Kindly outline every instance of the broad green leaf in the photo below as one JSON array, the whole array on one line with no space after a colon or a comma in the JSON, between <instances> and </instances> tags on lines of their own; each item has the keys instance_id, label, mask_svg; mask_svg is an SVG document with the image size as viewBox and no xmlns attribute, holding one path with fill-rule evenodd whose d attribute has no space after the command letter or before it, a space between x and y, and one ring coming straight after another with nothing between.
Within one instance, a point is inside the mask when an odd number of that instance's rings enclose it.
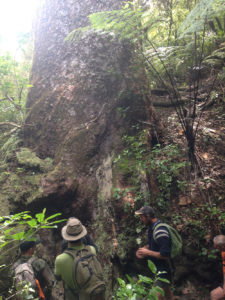
<instances>
[{"instance_id":1,"label":"broad green leaf","mask_svg":"<svg viewBox=\"0 0 225 300\"><path fill-rule=\"evenodd\" d=\"M61 215L61 213L57 213L57 214L52 215L49 217L45 219L47 221Z\"/></svg>"},{"instance_id":2,"label":"broad green leaf","mask_svg":"<svg viewBox=\"0 0 225 300\"><path fill-rule=\"evenodd\" d=\"M42 223L44 219L45 215L43 212L41 213L39 213L35 215L36 218L39 223Z\"/></svg>"},{"instance_id":3,"label":"broad green leaf","mask_svg":"<svg viewBox=\"0 0 225 300\"><path fill-rule=\"evenodd\" d=\"M154 289L156 292L162 294L160 295L164 295L164 291L161 287L157 286L155 286Z\"/></svg>"},{"instance_id":4,"label":"broad green leaf","mask_svg":"<svg viewBox=\"0 0 225 300\"><path fill-rule=\"evenodd\" d=\"M18 232L18 233L8 236L5 237L8 239L20 240L23 239L24 235L24 232Z\"/></svg>"},{"instance_id":5,"label":"broad green leaf","mask_svg":"<svg viewBox=\"0 0 225 300\"><path fill-rule=\"evenodd\" d=\"M166 283L170 283L171 282L167 279L158 277L158 281L159 280Z\"/></svg>"},{"instance_id":6,"label":"broad green leaf","mask_svg":"<svg viewBox=\"0 0 225 300\"><path fill-rule=\"evenodd\" d=\"M148 266L152 273L155 274L156 274L157 270L155 264L150 260L148 260Z\"/></svg>"},{"instance_id":7,"label":"broad green leaf","mask_svg":"<svg viewBox=\"0 0 225 300\"><path fill-rule=\"evenodd\" d=\"M6 230L4 232L2 232L6 235L14 229L15 228L10 228Z\"/></svg>"},{"instance_id":8,"label":"broad green leaf","mask_svg":"<svg viewBox=\"0 0 225 300\"><path fill-rule=\"evenodd\" d=\"M130 283L134 283L134 281L131 277L131 275L130 277L127 273L126 276L128 280Z\"/></svg>"},{"instance_id":9,"label":"broad green leaf","mask_svg":"<svg viewBox=\"0 0 225 300\"><path fill-rule=\"evenodd\" d=\"M121 286L124 287L126 286L126 284L124 280L120 278L117 278L118 281Z\"/></svg>"},{"instance_id":10,"label":"broad green leaf","mask_svg":"<svg viewBox=\"0 0 225 300\"><path fill-rule=\"evenodd\" d=\"M28 221L27 220L27 224L31 227L32 227L32 228L37 226L37 220L36 219L32 219Z\"/></svg>"},{"instance_id":11,"label":"broad green leaf","mask_svg":"<svg viewBox=\"0 0 225 300\"><path fill-rule=\"evenodd\" d=\"M23 239L26 240L32 241L36 241L36 237L34 236L35 232L33 228L32 228L28 230L24 235Z\"/></svg>"},{"instance_id":12,"label":"broad green leaf","mask_svg":"<svg viewBox=\"0 0 225 300\"><path fill-rule=\"evenodd\" d=\"M150 284L154 281L149 277L141 275L139 275L139 278L142 282Z\"/></svg>"},{"instance_id":13,"label":"broad green leaf","mask_svg":"<svg viewBox=\"0 0 225 300\"><path fill-rule=\"evenodd\" d=\"M41 228L57 228L57 225L51 225L53 226L47 225L42 225Z\"/></svg>"},{"instance_id":14,"label":"broad green leaf","mask_svg":"<svg viewBox=\"0 0 225 300\"><path fill-rule=\"evenodd\" d=\"M7 245L8 244L7 240L6 242L0 244L0 249Z\"/></svg>"},{"instance_id":15,"label":"broad green leaf","mask_svg":"<svg viewBox=\"0 0 225 300\"><path fill-rule=\"evenodd\" d=\"M62 220L58 220L48 223L48 225L60 223L67 221L67 219L60 219Z\"/></svg>"}]
</instances>

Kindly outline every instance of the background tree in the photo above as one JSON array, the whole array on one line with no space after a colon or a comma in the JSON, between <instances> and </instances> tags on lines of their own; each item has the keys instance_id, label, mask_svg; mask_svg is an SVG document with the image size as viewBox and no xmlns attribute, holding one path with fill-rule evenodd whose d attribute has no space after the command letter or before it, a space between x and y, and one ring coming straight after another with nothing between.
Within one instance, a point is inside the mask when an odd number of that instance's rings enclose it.
<instances>
[{"instance_id":1,"label":"background tree","mask_svg":"<svg viewBox=\"0 0 225 300\"><path fill-rule=\"evenodd\" d=\"M26 35L21 35L19 41L19 46L17 51L14 56L8 52L8 53L0 53L0 131L1 137L5 137L11 134L19 129L23 125L25 116L25 101L29 86L29 73L31 64L32 52L32 44L30 35ZM1 141L4 142L5 138Z\"/></svg>"},{"instance_id":2,"label":"background tree","mask_svg":"<svg viewBox=\"0 0 225 300\"><path fill-rule=\"evenodd\" d=\"M217 44L223 41L223 30L222 23L225 13L225 5L223 1L219 0L212 0L208 1L204 0L197 1L183 1L164 0L151 2L145 1L134 1L126 3L122 9L112 11L95 13L89 16L92 29L112 32L121 39L129 39L135 46L140 56L140 60L145 66L149 75L149 81L152 88L162 86L168 93L170 102L174 107L180 124L187 142L188 158L193 168L198 165L195 151L195 147L198 129L204 107L208 101L215 83L216 76L207 92L201 111L197 108L200 83L203 65L205 59L212 49L215 38L217 40ZM69 36L69 40L77 40L88 27L73 31ZM189 98L184 99L180 89L181 84L183 89L189 87L190 93Z\"/></svg>"}]
</instances>

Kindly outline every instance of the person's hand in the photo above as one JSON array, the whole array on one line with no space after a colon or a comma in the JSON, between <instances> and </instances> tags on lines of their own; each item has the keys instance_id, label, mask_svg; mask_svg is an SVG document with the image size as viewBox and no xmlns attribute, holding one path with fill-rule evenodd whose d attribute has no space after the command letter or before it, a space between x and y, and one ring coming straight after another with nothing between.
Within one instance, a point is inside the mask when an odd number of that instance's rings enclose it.
<instances>
[{"instance_id":1,"label":"person's hand","mask_svg":"<svg viewBox=\"0 0 225 300\"><path fill-rule=\"evenodd\" d=\"M149 255L150 249L149 251L147 247L141 247L143 248L139 248L137 252L138 252L138 255L144 257Z\"/></svg>"},{"instance_id":2,"label":"person's hand","mask_svg":"<svg viewBox=\"0 0 225 300\"><path fill-rule=\"evenodd\" d=\"M143 257L139 252L139 248L136 252L136 256L137 258L142 259Z\"/></svg>"},{"instance_id":3,"label":"person's hand","mask_svg":"<svg viewBox=\"0 0 225 300\"><path fill-rule=\"evenodd\" d=\"M224 289L222 287L218 287L210 292L211 298L212 299L224 299L224 297L225 293L224 295Z\"/></svg>"}]
</instances>

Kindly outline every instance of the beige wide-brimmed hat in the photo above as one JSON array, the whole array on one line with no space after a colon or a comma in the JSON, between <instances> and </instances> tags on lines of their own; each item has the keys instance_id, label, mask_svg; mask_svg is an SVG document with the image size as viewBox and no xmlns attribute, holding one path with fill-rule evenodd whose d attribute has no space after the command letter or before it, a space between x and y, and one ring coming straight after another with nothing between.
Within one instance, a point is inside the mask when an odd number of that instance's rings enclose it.
<instances>
[{"instance_id":1,"label":"beige wide-brimmed hat","mask_svg":"<svg viewBox=\"0 0 225 300\"><path fill-rule=\"evenodd\" d=\"M68 241L75 241L80 239L86 235L87 233L85 226L83 226L79 219L75 218L69 218L67 222L67 225L63 227L61 233L63 238Z\"/></svg>"}]
</instances>

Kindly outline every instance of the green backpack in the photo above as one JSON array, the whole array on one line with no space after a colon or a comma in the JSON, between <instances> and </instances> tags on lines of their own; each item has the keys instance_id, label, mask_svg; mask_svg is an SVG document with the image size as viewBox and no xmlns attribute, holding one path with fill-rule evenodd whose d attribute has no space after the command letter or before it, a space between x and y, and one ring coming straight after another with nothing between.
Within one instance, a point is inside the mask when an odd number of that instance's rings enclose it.
<instances>
[{"instance_id":1,"label":"green backpack","mask_svg":"<svg viewBox=\"0 0 225 300\"><path fill-rule=\"evenodd\" d=\"M85 246L81 250L77 250L68 248L63 252L72 256L74 260L73 277L75 281L77 288L76 292L81 292L91 296L95 294L96 289L98 293L105 292L105 284L103 280L103 271L100 263L96 255L92 253L90 246Z\"/></svg>"},{"instance_id":2,"label":"green backpack","mask_svg":"<svg viewBox=\"0 0 225 300\"><path fill-rule=\"evenodd\" d=\"M160 226L164 226L168 229L171 239L171 251L170 256L172 259L182 254L182 239L180 235L175 228L174 228L168 224L164 223L160 223L156 225L153 232L153 237L156 242L156 238L155 238L157 230ZM161 230L162 234L163 236L163 230Z\"/></svg>"}]
</instances>

